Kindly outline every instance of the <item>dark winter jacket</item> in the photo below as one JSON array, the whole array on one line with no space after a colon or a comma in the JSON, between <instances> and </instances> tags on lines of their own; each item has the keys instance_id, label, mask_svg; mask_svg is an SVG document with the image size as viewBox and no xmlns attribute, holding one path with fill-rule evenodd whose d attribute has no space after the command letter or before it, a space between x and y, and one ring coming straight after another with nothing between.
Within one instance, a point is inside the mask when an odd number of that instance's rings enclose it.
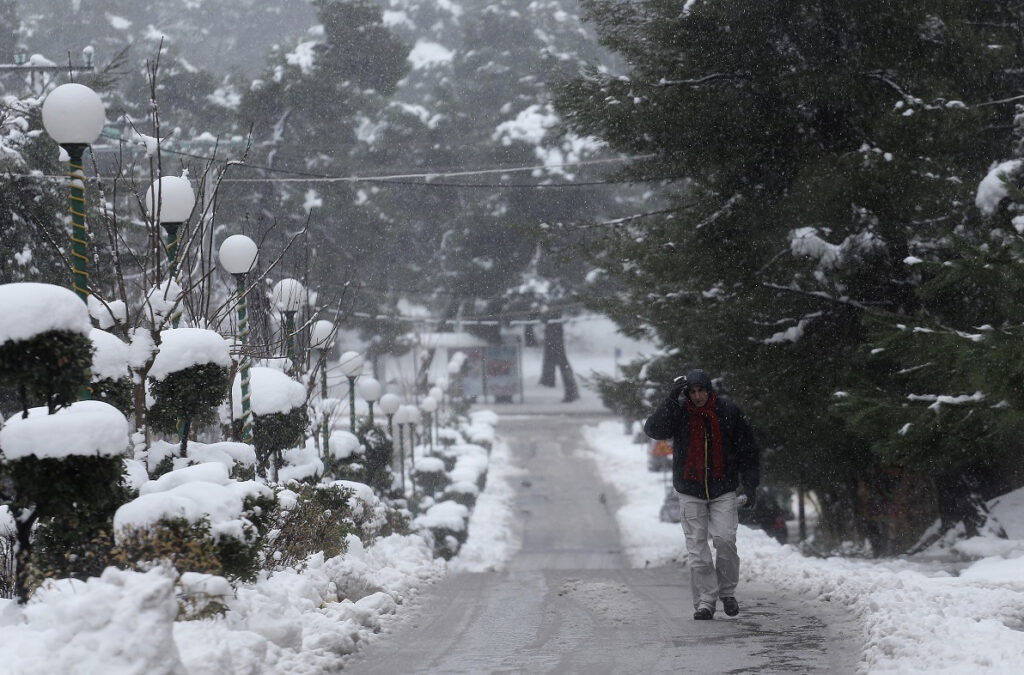
<instances>
[{"instance_id":1,"label":"dark winter jacket","mask_svg":"<svg viewBox=\"0 0 1024 675\"><path fill-rule=\"evenodd\" d=\"M759 447L749 424L739 407L729 400L719 395L715 404L715 411L720 425L724 458L724 476L716 479L708 471L703 481L687 480L684 476L690 433L690 416L683 403L667 397L645 422L644 431L650 438L660 440L671 439L673 444L673 485L676 491L688 495L712 499L738 489L741 479L744 488L755 488L760 481Z\"/></svg>"}]
</instances>

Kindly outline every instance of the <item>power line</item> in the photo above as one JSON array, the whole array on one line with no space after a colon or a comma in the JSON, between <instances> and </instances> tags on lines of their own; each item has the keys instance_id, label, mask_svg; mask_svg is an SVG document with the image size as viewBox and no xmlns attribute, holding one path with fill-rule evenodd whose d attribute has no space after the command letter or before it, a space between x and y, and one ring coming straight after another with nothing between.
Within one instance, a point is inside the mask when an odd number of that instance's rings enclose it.
<instances>
[{"instance_id":1,"label":"power line","mask_svg":"<svg viewBox=\"0 0 1024 675\"><path fill-rule=\"evenodd\" d=\"M214 156L203 155L163 147L160 152L228 165L234 168L254 170L290 175L294 178L273 178L267 177L245 178L222 178L221 182L237 183L252 182L368 182L382 184L419 185L426 186L472 188L505 188L509 187L534 188L553 188L618 184L632 181L591 181L586 183L542 184L509 184L437 183L437 179L472 176L541 171L556 168L578 167L625 162L656 157L655 153L623 157L603 158L551 164L476 169L442 170L414 173L359 176L339 176L234 162ZM120 135L103 134L104 138L145 147L145 143L140 140L126 140ZM411 179L422 179L422 181L411 182Z\"/></svg>"}]
</instances>

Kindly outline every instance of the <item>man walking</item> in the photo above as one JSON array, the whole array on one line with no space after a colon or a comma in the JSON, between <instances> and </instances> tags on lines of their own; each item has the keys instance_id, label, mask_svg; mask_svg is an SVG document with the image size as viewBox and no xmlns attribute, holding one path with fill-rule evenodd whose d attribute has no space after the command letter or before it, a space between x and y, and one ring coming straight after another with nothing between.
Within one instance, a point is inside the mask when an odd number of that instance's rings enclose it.
<instances>
[{"instance_id":1,"label":"man walking","mask_svg":"<svg viewBox=\"0 0 1024 675\"><path fill-rule=\"evenodd\" d=\"M741 483L747 506L753 506L760 476L759 449L751 427L739 407L714 392L711 379L705 371L695 368L683 378L677 378L668 396L645 422L644 432L654 440L673 440L673 486L678 495L691 577L691 588L695 610L694 620L712 620L720 598L726 615L735 616L740 612L735 592L739 577L739 558L736 545L738 493ZM708 542L710 532L716 553L714 561Z\"/></svg>"}]
</instances>

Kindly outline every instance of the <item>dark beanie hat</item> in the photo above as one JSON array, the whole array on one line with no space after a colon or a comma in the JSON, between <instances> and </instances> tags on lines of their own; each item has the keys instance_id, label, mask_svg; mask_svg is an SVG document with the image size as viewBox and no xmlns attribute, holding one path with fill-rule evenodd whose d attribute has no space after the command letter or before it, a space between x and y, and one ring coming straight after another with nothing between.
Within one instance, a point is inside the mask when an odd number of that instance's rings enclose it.
<instances>
[{"instance_id":1,"label":"dark beanie hat","mask_svg":"<svg viewBox=\"0 0 1024 675\"><path fill-rule=\"evenodd\" d=\"M709 392L713 391L712 381L709 375L703 369L693 369L686 374L687 390L692 386L699 386Z\"/></svg>"}]
</instances>

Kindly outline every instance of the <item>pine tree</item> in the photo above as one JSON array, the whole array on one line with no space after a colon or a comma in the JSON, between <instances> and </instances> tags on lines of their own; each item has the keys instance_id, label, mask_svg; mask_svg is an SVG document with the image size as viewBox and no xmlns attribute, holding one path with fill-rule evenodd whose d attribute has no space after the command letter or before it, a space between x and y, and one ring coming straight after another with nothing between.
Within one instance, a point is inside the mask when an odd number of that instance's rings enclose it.
<instances>
[{"instance_id":1,"label":"pine tree","mask_svg":"<svg viewBox=\"0 0 1024 675\"><path fill-rule=\"evenodd\" d=\"M625 296L605 296L593 302L626 326L647 325L662 343L675 349L668 372L699 364L724 376L723 385L739 394L761 432L771 474L817 490L827 505L825 519L841 536L864 523L863 478L875 463L871 438L848 434L832 443L839 420L829 403L854 377L864 360L859 348L868 338L865 316L882 310L906 315L920 310L915 273L903 261L942 236L969 210L973 180L1006 141L1005 104L993 104L1014 92L1014 26L991 20L1003 3L936 2L697 2L681 13L678 3L657 0L641 3L592 0L582 3L605 43L630 65L623 75L592 69L563 89L558 108L578 132L597 135L622 152L651 155L631 165L628 176L665 183L674 212L616 227L595 260L624 287Z\"/></svg>"}]
</instances>

